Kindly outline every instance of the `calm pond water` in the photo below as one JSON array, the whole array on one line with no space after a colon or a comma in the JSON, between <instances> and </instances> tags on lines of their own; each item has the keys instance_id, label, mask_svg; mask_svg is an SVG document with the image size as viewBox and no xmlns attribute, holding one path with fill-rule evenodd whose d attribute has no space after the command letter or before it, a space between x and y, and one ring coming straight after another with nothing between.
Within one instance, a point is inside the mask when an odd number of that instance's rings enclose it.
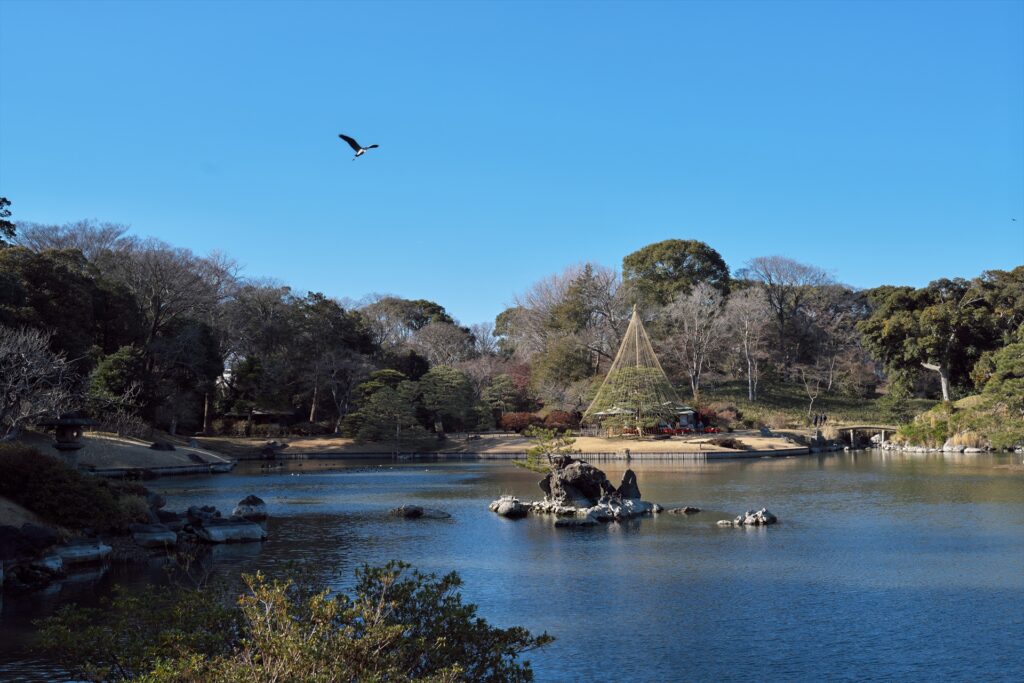
<instances>
[{"instance_id":1,"label":"calm pond water","mask_svg":"<svg viewBox=\"0 0 1024 683\"><path fill-rule=\"evenodd\" d=\"M344 463L323 461L291 462L285 470L264 475L256 464L243 464L231 475L168 478L150 482L176 510L191 504L213 504L226 511L249 492L265 498L271 512L267 543L214 548L216 572L277 571L297 560L335 588L348 588L356 566L398 558L437 574L456 569L465 581L463 593L491 623L551 632L558 641L531 657L539 681L590 681L621 677L639 681L812 680L1023 680L1024 671L1024 476L1020 455L977 456L859 452L782 459L701 463L633 462L644 498L667 506L695 505L704 511L689 517L670 515L589 529L557 530L545 519L505 520L487 511L486 504L504 492L535 499L538 476L503 462ZM55 670L27 654L28 621L66 599L89 600L126 576L67 584L55 594L5 600L0 625L0 680L47 680ZM764 504L781 518L780 525L759 529L717 528L715 521ZM392 520L386 510L403 502L441 508L453 514L451 520ZM597 463L617 482L624 463Z\"/></svg>"}]
</instances>

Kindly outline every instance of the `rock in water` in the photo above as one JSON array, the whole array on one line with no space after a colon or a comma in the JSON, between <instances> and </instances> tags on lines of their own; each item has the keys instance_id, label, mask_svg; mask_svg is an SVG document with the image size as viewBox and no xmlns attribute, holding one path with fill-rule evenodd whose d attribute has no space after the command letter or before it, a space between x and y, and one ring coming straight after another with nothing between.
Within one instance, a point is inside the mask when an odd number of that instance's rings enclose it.
<instances>
[{"instance_id":1,"label":"rock in water","mask_svg":"<svg viewBox=\"0 0 1024 683\"><path fill-rule=\"evenodd\" d=\"M195 528L195 534L200 540L210 543L226 543L260 541L265 540L267 536L266 531L258 524L237 518L231 519L218 519L207 520L201 527Z\"/></svg>"},{"instance_id":2,"label":"rock in water","mask_svg":"<svg viewBox=\"0 0 1024 683\"><path fill-rule=\"evenodd\" d=\"M176 533L163 524L132 524L129 528L132 534L132 538L135 544L145 548L163 548L175 546L178 540Z\"/></svg>"},{"instance_id":3,"label":"rock in water","mask_svg":"<svg viewBox=\"0 0 1024 683\"><path fill-rule=\"evenodd\" d=\"M503 496L489 505L489 509L501 516L513 519L526 517L529 511L529 507L522 503L519 499L512 496Z\"/></svg>"},{"instance_id":4,"label":"rock in water","mask_svg":"<svg viewBox=\"0 0 1024 683\"><path fill-rule=\"evenodd\" d=\"M702 510L699 508L688 506L672 508L667 511L673 514L688 515L698 513Z\"/></svg>"},{"instance_id":5,"label":"rock in water","mask_svg":"<svg viewBox=\"0 0 1024 683\"><path fill-rule=\"evenodd\" d=\"M56 550L65 567L72 565L99 563L105 561L112 551L111 546L91 539L84 539L65 546L60 546Z\"/></svg>"},{"instance_id":6,"label":"rock in water","mask_svg":"<svg viewBox=\"0 0 1024 683\"><path fill-rule=\"evenodd\" d=\"M405 519L416 519L420 518L431 519L446 519L451 517L450 514L441 510L426 508L416 505L403 505L389 511L390 516L399 517Z\"/></svg>"},{"instance_id":7,"label":"rock in water","mask_svg":"<svg viewBox=\"0 0 1024 683\"><path fill-rule=\"evenodd\" d=\"M608 480L604 472L588 463L568 456L557 456L554 461L554 468L539 485L551 501L563 505L572 505L583 507L596 505L602 495L615 492L615 488Z\"/></svg>"},{"instance_id":8,"label":"rock in water","mask_svg":"<svg viewBox=\"0 0 1024 683\"><path fill-rule=\"evenodd\" d=\"M636 476L632 469L627 468L623 475L622 480L617 492L622 498L639 500L642 497L638 486Z\"/></svg>"},{"instance_id":9,"label":"rock in water","mask_svg":"<svg viewBox=\"0 0 1024 683\"><path fill-rule=\"evenodd\" d=\"M268 515L265 501L254 495L250 494L238 502L232 513L233 516L248 520L257 522L266 520Z\"/></svg>"},{"instance_id":10,"label":"rock in water","mask_svg":"<svg viewBox=\"0 0 1024 683\"><path fill-rule=\"evenodd\" d=\"M718 521L718 526L763 526L777 523L778 518L764 507L757 511L748 511L738 516L733 520L722 520Z\"/></svg>"}]
</instances>

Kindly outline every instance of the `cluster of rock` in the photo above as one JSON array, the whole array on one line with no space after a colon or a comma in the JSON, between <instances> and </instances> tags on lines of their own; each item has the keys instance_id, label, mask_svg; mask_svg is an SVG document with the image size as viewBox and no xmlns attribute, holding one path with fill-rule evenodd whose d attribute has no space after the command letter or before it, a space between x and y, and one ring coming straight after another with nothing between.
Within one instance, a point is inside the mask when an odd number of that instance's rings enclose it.
<instances>
[{"instance_id":1,"label":"cluster of rock","mask_svg":"<svg viewBox=\"0 0 1024 683\"><path fill-rule=\"evenodd\" d=\"M112 550L110 546L96 539L78 539L64 542L56 532L46 527L27 523L18 528L13 526L0 526L0 584L5 590L17 593L32 591L64 578L78 567L105 562Z\"/></svg>"},{"instance_id":2,"label":"cluster of rock","mask_svg":"<svg viewBox=\"0 0 1024 683\"><path fill-rule=\"evenodd\" d=\"M948 439L941 448L937 447L918 446L899 444L892 441L885 441L878 445L881 449L886 450L922 453L934 452L955 453L978 453L987 452L989 448L973 447L965 447L964 445L954 444Z\"/></svg>"},{"instance_id":3,"label":"cluster of rock","mask_svg":"<svg viewBox=\"0 0 1024 683\"><path fill-rule=\"evenodd\" d=\"M151 550L168 551L183 542L223 543L261 541L267 538L266 530L257 522L267 519L266 503L255 496L248 496L238 504L230 517L224 517L213 506L191 507L183 514L164 510L165 501L160 495L150 493L148 497L150 523L129 525L130 540L116 538L109 542L89 537L65 540L52 528L26 523L21 528L0 525L0 585L11 592L26 592L41 588L66 577L70 571L104 564L109 560L146 560ZM134 551L125 549L125 544L136 547Z\"/></svg>"},{"instance_id":4,"label":"cluster of rock","mask_svg":"<svg viewBox=\"0 0 1024 683\"><path fill-rule=\"evenodd\" d=\"M720 526L763 526L777 523L778 518L764 507L756 511L748 511L738 516L733 520L721 520L716 523Z\"/></svg>"},{"instance_id":5,"label":"cluster of rock","mask_svg":"<svg viewBox=\"0 0 1024 683\"><path fill-rule=\"evenodd\" d=\"M655 514L662 511L661 506L642 500L635 473L631 469L627 469L618 488L612 485L603 471L587 462L568 456L559 456L553 459L553 468L538 484L545 495L543 500L534 502L522 501L512 496L503 496L489 505L489 509L499 515L510 518L521 518L530 513L558 516L555 527L593 526L599 523L624 520L644 515Z\"/></svg>"}]
</instances>

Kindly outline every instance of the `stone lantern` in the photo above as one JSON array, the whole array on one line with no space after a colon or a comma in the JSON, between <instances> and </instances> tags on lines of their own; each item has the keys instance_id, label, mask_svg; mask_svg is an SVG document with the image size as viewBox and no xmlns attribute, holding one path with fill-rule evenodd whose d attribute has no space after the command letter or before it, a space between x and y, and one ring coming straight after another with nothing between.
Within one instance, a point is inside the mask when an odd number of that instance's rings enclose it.
<instances>
[{"instance_id":1,"label":"stone lantern","mask_svg":"<svg viewBox=\"0 0 1024 683\"><path fill-rule=\"evenodd\" d=\"M80 449L86 445L80 441L84 428L100 424L91 419L80 416L74 413L69 413L55 419L37 423L41 426L54 427L55 433L55 440L54 447L59 451L69 453Z\"/></svg>"}]
</instances>

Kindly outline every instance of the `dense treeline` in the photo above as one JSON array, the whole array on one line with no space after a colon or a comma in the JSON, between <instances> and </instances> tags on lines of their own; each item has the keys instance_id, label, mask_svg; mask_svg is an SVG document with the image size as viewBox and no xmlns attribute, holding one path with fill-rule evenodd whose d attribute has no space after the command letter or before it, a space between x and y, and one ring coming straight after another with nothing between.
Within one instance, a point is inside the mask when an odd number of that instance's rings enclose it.
<instances>
[{"instance_id":1,"label":"dense treeline","mask_svg":"<svg viewBox=\"0 0 1024 683\"><path fill-rule=\"evenodd\" d=\"M221 254L201 256L156 240L129 236L123 226L84 222L62 226L21 224L4 232L10 243L0 247L0 348L0 360L31 357L57 373L48 378L19 377L22 387L35 381L40 400L21 399L0 405L0 419L6 432L76 401L120 431L149 423L172 431L273 434L279 422L305 433L344 433L370 440L418 441L448 431L520 426L524 413L557 411L567 425L585 408L614 357L634 304L645 320L663 364L682 395L698 403L722 386L742 386L747 402L756 403L766 387L789 387L803 395L808 417L829 395L871 399L882 388L892 397L930 396L951 399L983 391L992 380L1017 381L1004 349L1018 347L1024 315L1024 269L985 272L972 280L938 280L921 289L886 286L858 291L835 281L824 269L778 256L757 257L732 272L712 246L693 240L665 240L625 256L621 272L596 264L578 264L534 284L491 324L462 326L439 303L380 295L346 303L317 292L298 293L279 283L245 277L231 259Z\"/></svg>"}]
</instances>

